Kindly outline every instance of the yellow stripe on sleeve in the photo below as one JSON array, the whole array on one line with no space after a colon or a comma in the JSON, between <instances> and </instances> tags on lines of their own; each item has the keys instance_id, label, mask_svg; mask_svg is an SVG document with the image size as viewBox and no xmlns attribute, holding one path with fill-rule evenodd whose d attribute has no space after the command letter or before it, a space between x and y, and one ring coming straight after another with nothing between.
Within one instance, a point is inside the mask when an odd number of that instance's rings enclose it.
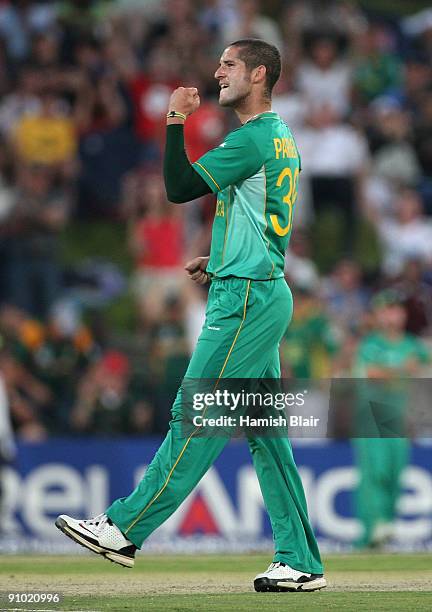
<instances>
[{"instance_id":1,"label":"yellow stripe on sleeve","mask_svg":"<svg viewBox=\"0 0 432 612\"><path fill-rule=\"evenodd\" d=\"M219 191L221 191L221 188L213 177L203 165L198 162L194 162L193 166L194 165L196 165L198 166L207 174Z\"/></svg>"}]
</instances>

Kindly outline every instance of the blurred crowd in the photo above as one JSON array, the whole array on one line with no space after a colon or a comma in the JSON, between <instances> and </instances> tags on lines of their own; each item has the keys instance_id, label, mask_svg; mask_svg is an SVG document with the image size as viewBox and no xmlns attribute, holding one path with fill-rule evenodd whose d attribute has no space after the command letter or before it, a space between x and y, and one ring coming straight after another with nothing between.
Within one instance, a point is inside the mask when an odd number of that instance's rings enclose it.
<instances>
[{"instance_id":1,"label":"blurred crowd","mask_svg":"<svg viewBox=\"0 0 432 612\"><path fill-rule=\"evenodd\" d=\"M29 440L40 440L51 434L145 434L165 432L170 406L199 333L205 311L206 291L187 280L182 268L189 257L208 254L215 199L210 195L190 205L170 205L166 200L161 174L166 109L171 91L180 84L199 87L202 107L185 124L187 149L191 162L220 142L224 134L237 125L233 114L219 109L217 84L213 76L222 49L232 40L251 35L276 44L282 53L285 68L274 93L273 107L293 130L303 160L294 231L286 260L286 276L295 296L295 316L281 347L283 375L305 378L353 375L361 339L381 325L370 302L377 293L392 288L403 311L403 331L429 342L432 326L432 8L403 16L380 14L353 1L290 0L70 0L56 1L0 1L0 438L8 431L6 402L17 434ZM122 247L133 263L133 271L124 280L108 262L88 262L72 275L88 278L86 288L79 291L65 268L62 253L65 232L76 223L96 225L109 222L126 236ZM106 295L133 295L134 313L132 329L108 330L101 323Z\"/></svg>"}]
</instances>

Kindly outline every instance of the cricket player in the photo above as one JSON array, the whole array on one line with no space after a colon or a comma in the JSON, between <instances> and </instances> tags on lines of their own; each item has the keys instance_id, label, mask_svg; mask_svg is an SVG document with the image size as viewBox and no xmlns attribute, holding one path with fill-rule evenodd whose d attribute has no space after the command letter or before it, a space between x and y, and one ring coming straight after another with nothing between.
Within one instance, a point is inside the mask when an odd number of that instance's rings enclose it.
<instances>
[{"instance_id":1,"label":"cricket player","mask_svg":"<svg viewBox=\"0 0 432 612\"><path fill-rule=\"evenodd\" d=\"M358 389L356 435L353 441L354 452L359 472L359 483L355 498L357 515L362 525L362 534L356 544L360 547L377 547L393 537L395 532L396 506L401 492L401 475L409 460L409 443L405 429L405 418L408 407L408 391L407 380L413 378L421 372L421 367L430 362L430 355L425 345L417 338L405 332L406 312L400 295L394 289L388 289L376 294L371 303L377 328L363 338L358 348L355 366L355 376L367 379Z\"/></svg>"},{"instance_id":2,"label":"cricket player","mask_svg":"<svg viewBox=\"0 0 432 612\"><path fill-rule=\"evenodd\" d=\"M200 105L198 89L180 87L174 91L169 102L164 172L167 193L169 201L183 203L211 192L217 195L210 256L197 258L185 266L191 278L199 283L211 281L205 322L185 378L206 379L239 378L256 379L280 377L278 346L292 316L292 296L284 278L284 256L291 233L300 167L300 159L294 139L288 127L271 108L271 93L281 71L280 54L274 46L258 39L243 39L233 43L224 50L215 74L220 86L219 104L234 109L241 125L229 134L221 144L191 165L184 150L184 122ZM154 530L170 517L197 484L229 441L227 437L200 437L194 431L187 437L182 432L182 391L181 387L173 406L169 432L138 486L128 497L116 500L102 515L89 520L76 520L62 514L55 523L66 535L91 550L123 566L132 567L136 550ZM248 437L254 464L274 534L275 552L272 564L254 579L255 591L313 591L326 586L319 550L309 521L305 497L288 437Z\"/></svg>"}]
</instances>

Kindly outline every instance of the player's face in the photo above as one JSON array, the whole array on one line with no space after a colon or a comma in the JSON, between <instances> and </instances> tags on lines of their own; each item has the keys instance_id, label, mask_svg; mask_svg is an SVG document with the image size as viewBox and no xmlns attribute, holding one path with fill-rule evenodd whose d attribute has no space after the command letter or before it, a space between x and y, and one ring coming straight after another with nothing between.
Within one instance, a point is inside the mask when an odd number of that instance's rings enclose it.
<instances>
[{"instance_id":1,"label":"player's face","mask_svg":"<svg viewBox=\"0 0 432 612\"><path fill-rule=\"evenodd\" d=\"M247 69L244 61L238 58L238 53L239 49L235 47L227 47L222 54L218 68L215 73L215 77L218 81L221 89L220 90L219 102L221 106L226 106L235 107L247 97L251 91L251 73Z\"/></svg>"},{"instance_id":2,"label":"player's face","mask_svg":"<svg viewBox=\"0 0 432 612\"><path fill-rule=\"evenodd\" d=\"M404 330L407 318L405 308L398 304L390 304L381 308L377 312L377 318L379 327L384 330L400 332Z\"/></svg>"}]
</instances>

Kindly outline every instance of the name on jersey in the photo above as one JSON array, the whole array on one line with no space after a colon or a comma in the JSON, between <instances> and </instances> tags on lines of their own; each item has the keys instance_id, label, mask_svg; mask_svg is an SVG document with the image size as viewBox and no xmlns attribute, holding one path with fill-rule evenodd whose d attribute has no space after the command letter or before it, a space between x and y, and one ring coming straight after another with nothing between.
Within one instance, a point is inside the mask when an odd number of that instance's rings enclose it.
<instances>
[{"instance_id":1,"label":"name on jersey","mask_svg":"<svg viewBox=\"0 0 432 612\"><path fill-rule=\"evenodd\" d=\"M275 158L278 159L282 156L282 158L297 158L297 151L294 142L292 138L274 138Z\"/></svg>"}]
</instances>

